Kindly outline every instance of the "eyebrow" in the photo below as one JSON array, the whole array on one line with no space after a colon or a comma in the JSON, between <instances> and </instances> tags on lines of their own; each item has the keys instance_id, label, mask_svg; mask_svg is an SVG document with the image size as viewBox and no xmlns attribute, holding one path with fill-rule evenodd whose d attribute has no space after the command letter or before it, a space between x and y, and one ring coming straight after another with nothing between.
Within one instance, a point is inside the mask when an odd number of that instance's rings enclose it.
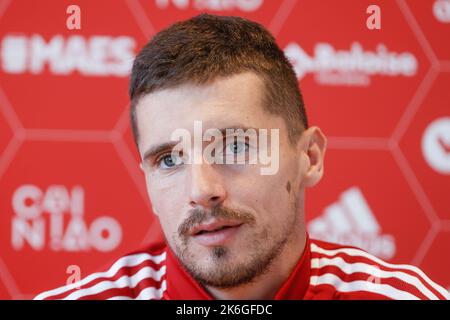
<instances>
[{"instance_id":1,"label":"eyebrow","mask_svg":"<svg viewBox=\"0 0 450 320\"><path fill-rule=\"evenodd\" d=\"M166 142L168 143L158 144L160 145L153 146L148 149L144 153L142 160L145 160L149 158L149 157L153 157L160 153L164 151L173 149L179 142Z\"/></svg>"},{"instance_id":2,"label":"eyebrow","mask_svg":"<svg viewBox=\"0 0 450 320\"><path fill-rule=\"evenodd\" d=\"M148 149L144 153L142 160L145 160L151 157L154 157L164 151L168 150L172 150L179 142L180 141L172 141L153 146ZM245 133L248 129L252 129L258 132L259 128L240 126L229 126L231 127L227 127L219 129L218 129L222 134L225 138L226 134L226 130L235 130L242 129ZM203 140L203 133L202 135L202 142Z\"/></svg>"}]
</instances>

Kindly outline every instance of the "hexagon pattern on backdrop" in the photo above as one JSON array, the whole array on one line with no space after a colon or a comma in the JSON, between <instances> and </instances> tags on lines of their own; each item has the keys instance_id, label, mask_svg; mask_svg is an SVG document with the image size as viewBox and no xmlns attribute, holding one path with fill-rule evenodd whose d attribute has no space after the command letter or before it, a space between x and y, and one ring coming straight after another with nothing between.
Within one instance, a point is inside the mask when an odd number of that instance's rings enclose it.
<instances>
[{"instance_id":1,"label":"hexagon pattern on backdrop","mask_svg":"<svg viewBox=\"0 0 450 320\"><path fill-rule=\"evenodd\" d=\"M450 37L450 0L317 1L311 0L121 0L77 1L81 15L81 29L69 29L66 24L71 1L55 0L42 3L23 0L0 0L0 299L30 298L39 292L65 283L73 267L79 268L82 276L100 270L121 255L153 241L162 241L161 229L151 210L129 124L127 87L129 70L135 55L153 34L174 22L204 12L226 15L237 15L260 22L272 32L294 66L305 101L311 124L320 126L329 139L324 178L318 186L307 191L306 216L308 230L312 237L359 246L388 261L416 264L436 281L449 288L450 212L450 65ZM369 29L365 23L370 14L365 10L374 3L380 7L381 29Z\"/></svg>"}]
</instances>

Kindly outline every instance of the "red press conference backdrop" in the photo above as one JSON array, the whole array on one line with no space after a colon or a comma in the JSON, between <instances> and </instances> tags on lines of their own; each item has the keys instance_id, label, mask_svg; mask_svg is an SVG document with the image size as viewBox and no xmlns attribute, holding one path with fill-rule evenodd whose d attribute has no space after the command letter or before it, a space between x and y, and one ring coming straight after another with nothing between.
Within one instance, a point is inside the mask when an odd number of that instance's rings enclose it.
<instances>
[{"instance_id":1,"label":"red press conference backdrop","mask_svg":"<svg viewBox=\"0 0 450 320\"><path fill-rule=\"evenodd\" d=\"M305 100L311 123L321 127L329 139L325 179L307 194L306 213L309 232L313 237L360 246L387 261L416 264L438 282L450 288L450 0L333 1L295 0L107 0L43 1L14 0L0 2L0 299L30 298L38 292L64 284L75 269L83 276L103 268L119 256L150 241L162 241L159 227L152 215L128 122L127 76L134 56L153 34L170 23L204 12L247 17L263 24L272 32L294 65ZM80 24L74 28L66 23L78 13ZM69 5L77 5L74 12Z\"/></svg>"}]
</instances>

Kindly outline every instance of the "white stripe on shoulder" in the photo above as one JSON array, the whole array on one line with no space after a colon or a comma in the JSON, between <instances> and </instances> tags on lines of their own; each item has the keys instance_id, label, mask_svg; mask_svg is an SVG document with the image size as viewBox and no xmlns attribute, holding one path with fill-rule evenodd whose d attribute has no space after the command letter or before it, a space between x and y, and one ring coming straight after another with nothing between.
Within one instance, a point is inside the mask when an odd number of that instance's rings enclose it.
<instances>
[{"instance_id":1,"label":"white stripe on shoulder","mask_svg":"<svg viewBox=\"0 0 450 320\"><path fill-rule=\"evenodd\" d=\"M163 280L160 288L158 289L151 287L146 288L141 291L138 296L137 295L134 299L127 296L115 296L108 299L109 300L152 300L150 299L158 300L162 299L163 294L166 290L167 289L166 280Z\"/></svg>"},{"instance_id":2,"label":"white stripe on shoulder","mask_svg":"<svg viewBox=\"0 0 450 320\"><path fill-rule=\"evenodd\" d=\"M389 278L393 277L398 279L406 283L410 284L414 286L422 293L428 298L434 300L440 299L433 293L416 277L404 272L398 271L388 271L380 269L378 266L360 262L352 263L348 263L340 257L335 257L333 258L315 258L311 259L311 268L320 268L328 266L333 266L337 267L346 274L350 275L351 274L359 272L368 274L368 278Z\"/></svg>"},{"instance_id":3,"label":"white stripe on shoulder","mask_svg":"<svg viewBox=\"0 0 450 320\"><path fill-rule=\"evenodd\" d=\"M103 278L103 277L108 278L113 277L121 268L126 267L131 267L136 266L143 262L148 260L153 262L159 264L166 259L166 252L161 253L163 254L157 255L151 255L146 253L142 253L125 256L119 259L112 265L108 271L104 272L100 272L94 273L79 281L74 283L57 288L52 290L46 291L36 296L33 300L42 300L49 297L61 294L76 288L83 286L96 279Z\"/></svg>"},{"instance_id":4,"label":"white stripe on shoulder","mask_svg":"<svg viewBox=\"0 0 450 320\"><path fill-rule=\"evenodd\" d=\"M163 266L157 271L150 267L145 267L141 269L135 274L132 276L125 275L114 281L107 280L100 282L93 286L85 289L81 289L73 292L66 297L61 300L75 300L80 298L84 296L95 295L110 289L119 288L134 288L142 280L150 278L155 280L160 281L162 277L166 272L166 266Z\"/></svg>"},{"instance_id":5,"label":"white stripe on shoulder","mask_svg":"<svg viewBox=\"0 0 450 320\"><path fill-rule=\"evenodd\" d=\"M382 295L392 299L401 300L419 300L419 298L409 293L395 288L387 284L379 284L367 281L362 280L358 280L349 282L342 281L339 277L331 273L327 273L320 276L311 276L310 284L315 286L325 284L331 285L336 288L337 292L346 292L363 291L370 292Z\"/></svg>"},{"instance_id":6,"label":"white stripe on shoulder","mask_svg":"<svg viewBox=\"0 0 450 320\"><path fill-rule=\"evenodd\" d=\"M339 253L344 253L350 256L363 257L371 260L376 263L389 268L406 270L414 272L422 278L418 278L424 281L447 299L450 299L450 293L445 289L430 279L423 271L416 267L411 265L403 264L392 264L382 260L360 249L352 248L342 248L330 250L322 248L315 244L311 242L311 251L314 252L329 255L335 255Z\"/></svg>"}]
</instances>

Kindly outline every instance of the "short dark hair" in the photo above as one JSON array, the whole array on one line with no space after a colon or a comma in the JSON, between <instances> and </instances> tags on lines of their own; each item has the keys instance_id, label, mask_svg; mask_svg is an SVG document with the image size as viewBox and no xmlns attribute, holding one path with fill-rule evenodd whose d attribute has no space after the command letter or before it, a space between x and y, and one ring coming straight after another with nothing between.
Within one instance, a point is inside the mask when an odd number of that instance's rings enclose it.
<instances>
[{"instance_id":1,"label":"short dark hair","mask_svg":"<svg viewBox=\"0 0 450 320\"><path fill-rule=\"evenodd\" d=\"M206 84L220 77L226 77L248 71L256 73L263 81L266 91L264 95L264 108L271 113L282 116L286 123L290 140L293 144L308 125L304 104L295 73L291 64L277 44L273 36L260 24L238 17L202 14L186 20L178 22L159 32L145 45L135 59L132 69L129 90L131 102L130 112L133 135L137 146L139 137L136 118L136 106L143 95L162 89L171 88L187 83L191 83L199 85Z\"/></svg>"}]
</instances>

